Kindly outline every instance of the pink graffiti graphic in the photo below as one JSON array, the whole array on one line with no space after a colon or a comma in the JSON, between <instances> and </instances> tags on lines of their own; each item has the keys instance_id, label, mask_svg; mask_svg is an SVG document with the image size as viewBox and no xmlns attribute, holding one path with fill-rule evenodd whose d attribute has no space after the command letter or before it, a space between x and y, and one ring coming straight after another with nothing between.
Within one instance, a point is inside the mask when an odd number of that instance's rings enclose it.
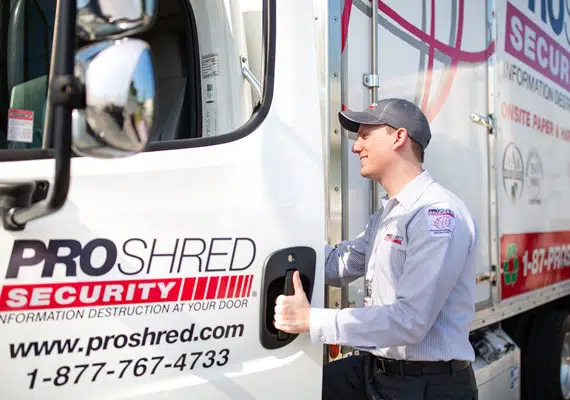
<instances>
[{"instance_id":1,"label":"pink graffiti graphic","mask_svg":"<svg viewBox=\"0 0 570 400\"><path fill-rule=\"evenodd\" d=\"M384 14L406 31L429 46L428 63L422 97L422 108L430 122L438 115L448 96L454 80L457 66L460 62L467 63L477 63L486 61L495 51L495 41L490 42L485 50L477 52L463 51L461 47L464 24L464 12L465 0L458 0L458 15L456 40L454 46L448 45L436 39L435 34L435 0L431 0L431 26L429 34L420 29L408 21L381 0L378 0L378 11ZM429 95L431 87L435 52L436 49L451 58L449 69L442 79L441 90L430 100ZM347 39L353 0L345 0L342 18L342 50L344 51ZM343 109L347 108L343 104Z\"/></svg>"}]
</instances>

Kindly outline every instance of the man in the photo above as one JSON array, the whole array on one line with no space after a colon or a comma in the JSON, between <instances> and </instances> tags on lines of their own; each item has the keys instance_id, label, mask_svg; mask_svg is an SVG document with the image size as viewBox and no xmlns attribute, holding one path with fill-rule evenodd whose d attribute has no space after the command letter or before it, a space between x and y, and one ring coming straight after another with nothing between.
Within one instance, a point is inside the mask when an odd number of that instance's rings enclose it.
<instances>
[{"instance_id":1,"label":"man","mask_svg":"<svg viewBox=\"0 0 570 400\"><path fill-rule=\"evenodd\" d=\"M365 307L338 310L310 308L297 271L294 275L295 295L278 297L275 310L275 328L290 333L309 332L314 343L347 345L366 351L365 355L350 357L324 366L323 399L477 399L477 388L471 363L474 359L474 351L468 339L470 324L474 316L475 263L476 229L474 221L467 208L460 199L437 183L423 167L423 154L431 139L431 131L426 117L416 105L403 99L385 99L363 112L341 112L338 117L345 130L359 133L352 151L360 156L362 175L383 185L387 192L380 209L372 215L364 231L356 239L342 242L336 248L326 247L326 279L328 284L342 286L364 275L366 284Z\"/></svg>"}]
</instances>

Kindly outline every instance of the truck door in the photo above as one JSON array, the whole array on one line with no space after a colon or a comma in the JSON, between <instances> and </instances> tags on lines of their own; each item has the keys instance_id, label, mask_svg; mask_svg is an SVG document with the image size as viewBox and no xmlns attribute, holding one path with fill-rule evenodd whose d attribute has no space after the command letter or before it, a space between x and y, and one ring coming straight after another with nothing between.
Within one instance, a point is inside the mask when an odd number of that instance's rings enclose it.
<instances>
[{"instance_id":1,"label":"truck door","mask_svg":"<svg viewBox=\"0 0 570 400\"><path fill-rule=\"evenodd\" d=\"M119 399L315 399L321 397L322 346L312 344L309 335L282 335L272 327L274 298L283 293L288 271L299 269L311 304L323 307L323 247L325 232L323 156L312 9L300 0L280 1L162 0L151 28L136 35L151 45L156 94L151 84L145 108L157 110L147 151L126 158L98 159L77 154L72 158L70 183L65 204L55 213L29 221L19 231L0 226L0 399ZM44 46L43 38L48 36L51 45L56 12L66 1L21 1L2 2L2 36L0 156L0 203L3 219L8 218L8 190L14 182L33 183L32 203L48 198L54 185L55 154L42 134L49 66L39 61L49 59L51 48ZM123 84L118 73L102 74L97 89ZM122 71L125 65L109 59L107 65L95 57L91 67ZM20 58L5 50L19 41ZM100 11L114 3L99 0ZM90 15L77 15L91 22ZM89 45L78 40L78 48Z\"/></svg>"}]
</instances>

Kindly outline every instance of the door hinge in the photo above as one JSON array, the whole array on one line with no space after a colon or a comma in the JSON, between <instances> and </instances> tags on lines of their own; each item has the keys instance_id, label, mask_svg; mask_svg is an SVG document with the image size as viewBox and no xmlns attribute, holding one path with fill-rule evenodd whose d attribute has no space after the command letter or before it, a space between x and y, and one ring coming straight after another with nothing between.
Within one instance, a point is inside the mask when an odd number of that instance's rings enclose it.
<instances>
[{"instance_id":1,"label":"door hinge","mask_svg":"<svg viewBox=\"0 0 570 400\"><path fill-rule=\"evenodd\" d=\"M375 74L363 74L363 84L368 87L371 88L375 88L379 87L379 75Z\"/></svg>"}]
</instances>

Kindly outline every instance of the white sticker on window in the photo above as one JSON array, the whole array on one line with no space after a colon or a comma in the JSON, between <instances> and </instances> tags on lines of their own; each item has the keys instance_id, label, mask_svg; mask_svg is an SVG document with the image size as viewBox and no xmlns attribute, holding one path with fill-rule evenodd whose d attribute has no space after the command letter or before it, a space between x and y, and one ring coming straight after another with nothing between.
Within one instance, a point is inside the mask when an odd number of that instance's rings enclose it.
<instances>
[{"instance_id":1,"label":"white sticker on window","mask_svg":"<svg viewBox=\"0 0 570 400\"><path fill-rule=\"evenodd\" d=\"M440 208L430 208L426 211L428 220L430 236L445 237L445 236L449 237L452 233L454 228L455 222L455 214L452 209Z\"/></svg>"},{"instance_id":2,"label":"white sticker on window","mask_svg":"<svg viewBox=\"0 0 570 400\"><path fill-rule=\"evenodd\" d=\"M31 143L33 140L33 128L34 112L26 110L9 109L8 114L8 140L13 141Z\"/></svg>"}]
</instances>

